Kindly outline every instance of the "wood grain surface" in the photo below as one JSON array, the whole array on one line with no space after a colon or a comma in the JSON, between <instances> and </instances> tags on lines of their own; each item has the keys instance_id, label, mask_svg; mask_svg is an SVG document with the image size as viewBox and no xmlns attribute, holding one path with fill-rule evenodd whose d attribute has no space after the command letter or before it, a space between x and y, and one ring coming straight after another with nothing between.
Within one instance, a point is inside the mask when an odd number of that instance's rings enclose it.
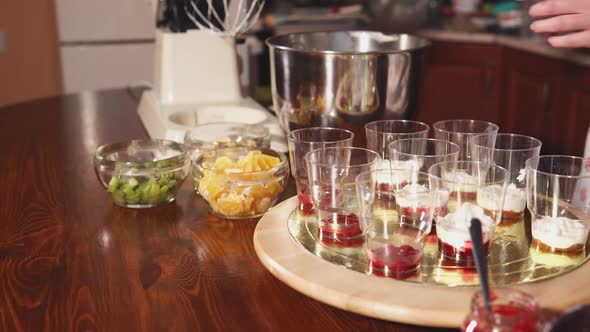
<instances>
[{"instance_id":1,"label":"wood grain surface","mask_svg":"<svg viewBox=\"0 0 590 332\"><path fill-rule=\"evenodd\" d=\"M257 221L229 221L216 218L208 213L204 202L194 194L189 181L185 182L176 202L159 208L136 210L115 206L95 177L92 160L95 149L105 143L147 137L136 113L137 100L124 89L38 100L0 109L0 331L426 331L431 329L415 326L391 323L346 312L306 297L282 283L266 270L255 255L252 239ZM292 182L284 198L294 195Z\"/></svg>"}]
</instances>

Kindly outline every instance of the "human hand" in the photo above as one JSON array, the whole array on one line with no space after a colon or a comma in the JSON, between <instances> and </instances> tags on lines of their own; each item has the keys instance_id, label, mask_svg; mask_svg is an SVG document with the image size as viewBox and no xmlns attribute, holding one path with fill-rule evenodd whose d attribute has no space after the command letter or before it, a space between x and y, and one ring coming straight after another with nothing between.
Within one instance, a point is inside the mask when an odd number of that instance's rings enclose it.
<instances>
[{"instance_id":1,"label":"human hand","mask_svg":"<svg viewBox=\"0 0 590 332\"><path fill-rule=\"evenodd\" d=\"M590 47L590 0L545 0L534 5L530 8L529 13L532 17L541 19L531 24L531 30L540 33L568 33L563 35L549 37L548 41L553 47L566 48Z\"/></svg>"}]
</instances>

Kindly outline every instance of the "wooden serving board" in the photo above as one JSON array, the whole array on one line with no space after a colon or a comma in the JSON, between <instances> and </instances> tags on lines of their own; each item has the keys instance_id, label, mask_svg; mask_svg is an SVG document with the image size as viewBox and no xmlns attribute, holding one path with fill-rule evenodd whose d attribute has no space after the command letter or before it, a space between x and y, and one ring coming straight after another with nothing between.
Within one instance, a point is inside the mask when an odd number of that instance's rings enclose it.
<instances>
[{"instance_id":1,"label":"wooden serving board","mask_svg":"<svg viewBox=\"0 0 590 332\"><path fill-rule=\"evenodd\" d=\"M288 229L288 216L298 205L298 197L292 197L273 208L262 217L258 223L253 239L256 252L263 265L276 277L294 289L314 299L348 311L376 318L410 324L440 327L459 327L467 314L471 297L477 287L471 286L451 287L440 285L411 283L387 278L376 277L351 270L328 262L308 251L293 238ZM515 285L513 287L535 295L543 308L553 311L560 311L574 305L590 302L590 288L586 285L590 274L590 264L585 264L558 277L537 282Z\"/></svg>"}]
</instances>

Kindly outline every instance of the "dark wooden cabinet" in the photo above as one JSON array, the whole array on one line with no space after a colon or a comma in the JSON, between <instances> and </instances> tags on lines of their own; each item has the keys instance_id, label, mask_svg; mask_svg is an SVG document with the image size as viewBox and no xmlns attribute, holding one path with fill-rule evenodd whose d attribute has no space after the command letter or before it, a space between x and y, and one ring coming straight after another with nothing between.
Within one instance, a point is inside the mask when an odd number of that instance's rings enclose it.
<instances>
[{"instance_id":1,"label":"dark wooden cabinet","mask_svg":"<svg viewBox=\"0 0 590 332\"><path fill-rule=\"evenodd\" d=\"M425 63L416 119L431 124L439 120L465 118L491 121L500 125L500 132L524 134L538 138L543 142L542 154L559 154L582 155L588 129L590 125L590 68L572 64L566 61L500 46L447 42L433 43L426 55Z\"/></svg>"},{"instance_id":2,"label":"dark wooden cabinet","mask_svg":"<svg viewBox=\"0 0 590 332\"><path fill-rule=\"evenodd\" d=\"M561 149L561 153L569 155L582 155L584 151L584 146L590 123L590 69L572 65L566 65L562 79L559 99L554 107L556 131L558 134L556 140Z\"/></svg>"},{"instance_id":3,"label":"dark wooden cabinet","mask_svg":"<svg viewBox=\"0 0 590 332\"><path fill-rule=\"evenodd\" d=\"M558 134L554 128L559 118L557 110L560 100L562 61L552 59L516 50L505 49L504 56L503 78L504 76L501 106L501 118L499 123L503 132L514 133L532 136L538 138L543 142L542 153L547 154L561 153L557 138Z\"/></svg>"},{"instance_id":4,"label":"dark wooden cabinet","mask_svg":"<svg viewBox=\"0 0 590 332\"><path fill-rule=\"evenodd\" d=\"M497 123L499 112L498 104L499 84L501 69L501 50L497 46L454 43L434 43L427 52L420 97L416 118L421 121L431 124L439 120L452 119L474 119L491 121Z\"/></svg>"}]
</instances>

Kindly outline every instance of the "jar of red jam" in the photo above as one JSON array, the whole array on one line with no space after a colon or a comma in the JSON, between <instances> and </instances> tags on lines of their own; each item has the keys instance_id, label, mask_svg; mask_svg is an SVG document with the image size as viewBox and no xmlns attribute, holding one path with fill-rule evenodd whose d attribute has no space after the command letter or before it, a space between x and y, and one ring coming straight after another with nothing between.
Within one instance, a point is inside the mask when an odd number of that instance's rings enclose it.
<instances>
[{"instance_id":1,"label":"jar of red jam","mask_svg":"<svg viewBox=\"0 0 590 332\"><path fill-rule=\"evenodd\" d=\"M470 312L463 325L463 331L468 332L536 332L540 331L541 325L541 311L538 302L533 296L515 289L503 288L494 288L490 291L491 303L491 311L486 309L481 291L477 291L474 295L471 302Z\"/></svg>"}]
</instances>

